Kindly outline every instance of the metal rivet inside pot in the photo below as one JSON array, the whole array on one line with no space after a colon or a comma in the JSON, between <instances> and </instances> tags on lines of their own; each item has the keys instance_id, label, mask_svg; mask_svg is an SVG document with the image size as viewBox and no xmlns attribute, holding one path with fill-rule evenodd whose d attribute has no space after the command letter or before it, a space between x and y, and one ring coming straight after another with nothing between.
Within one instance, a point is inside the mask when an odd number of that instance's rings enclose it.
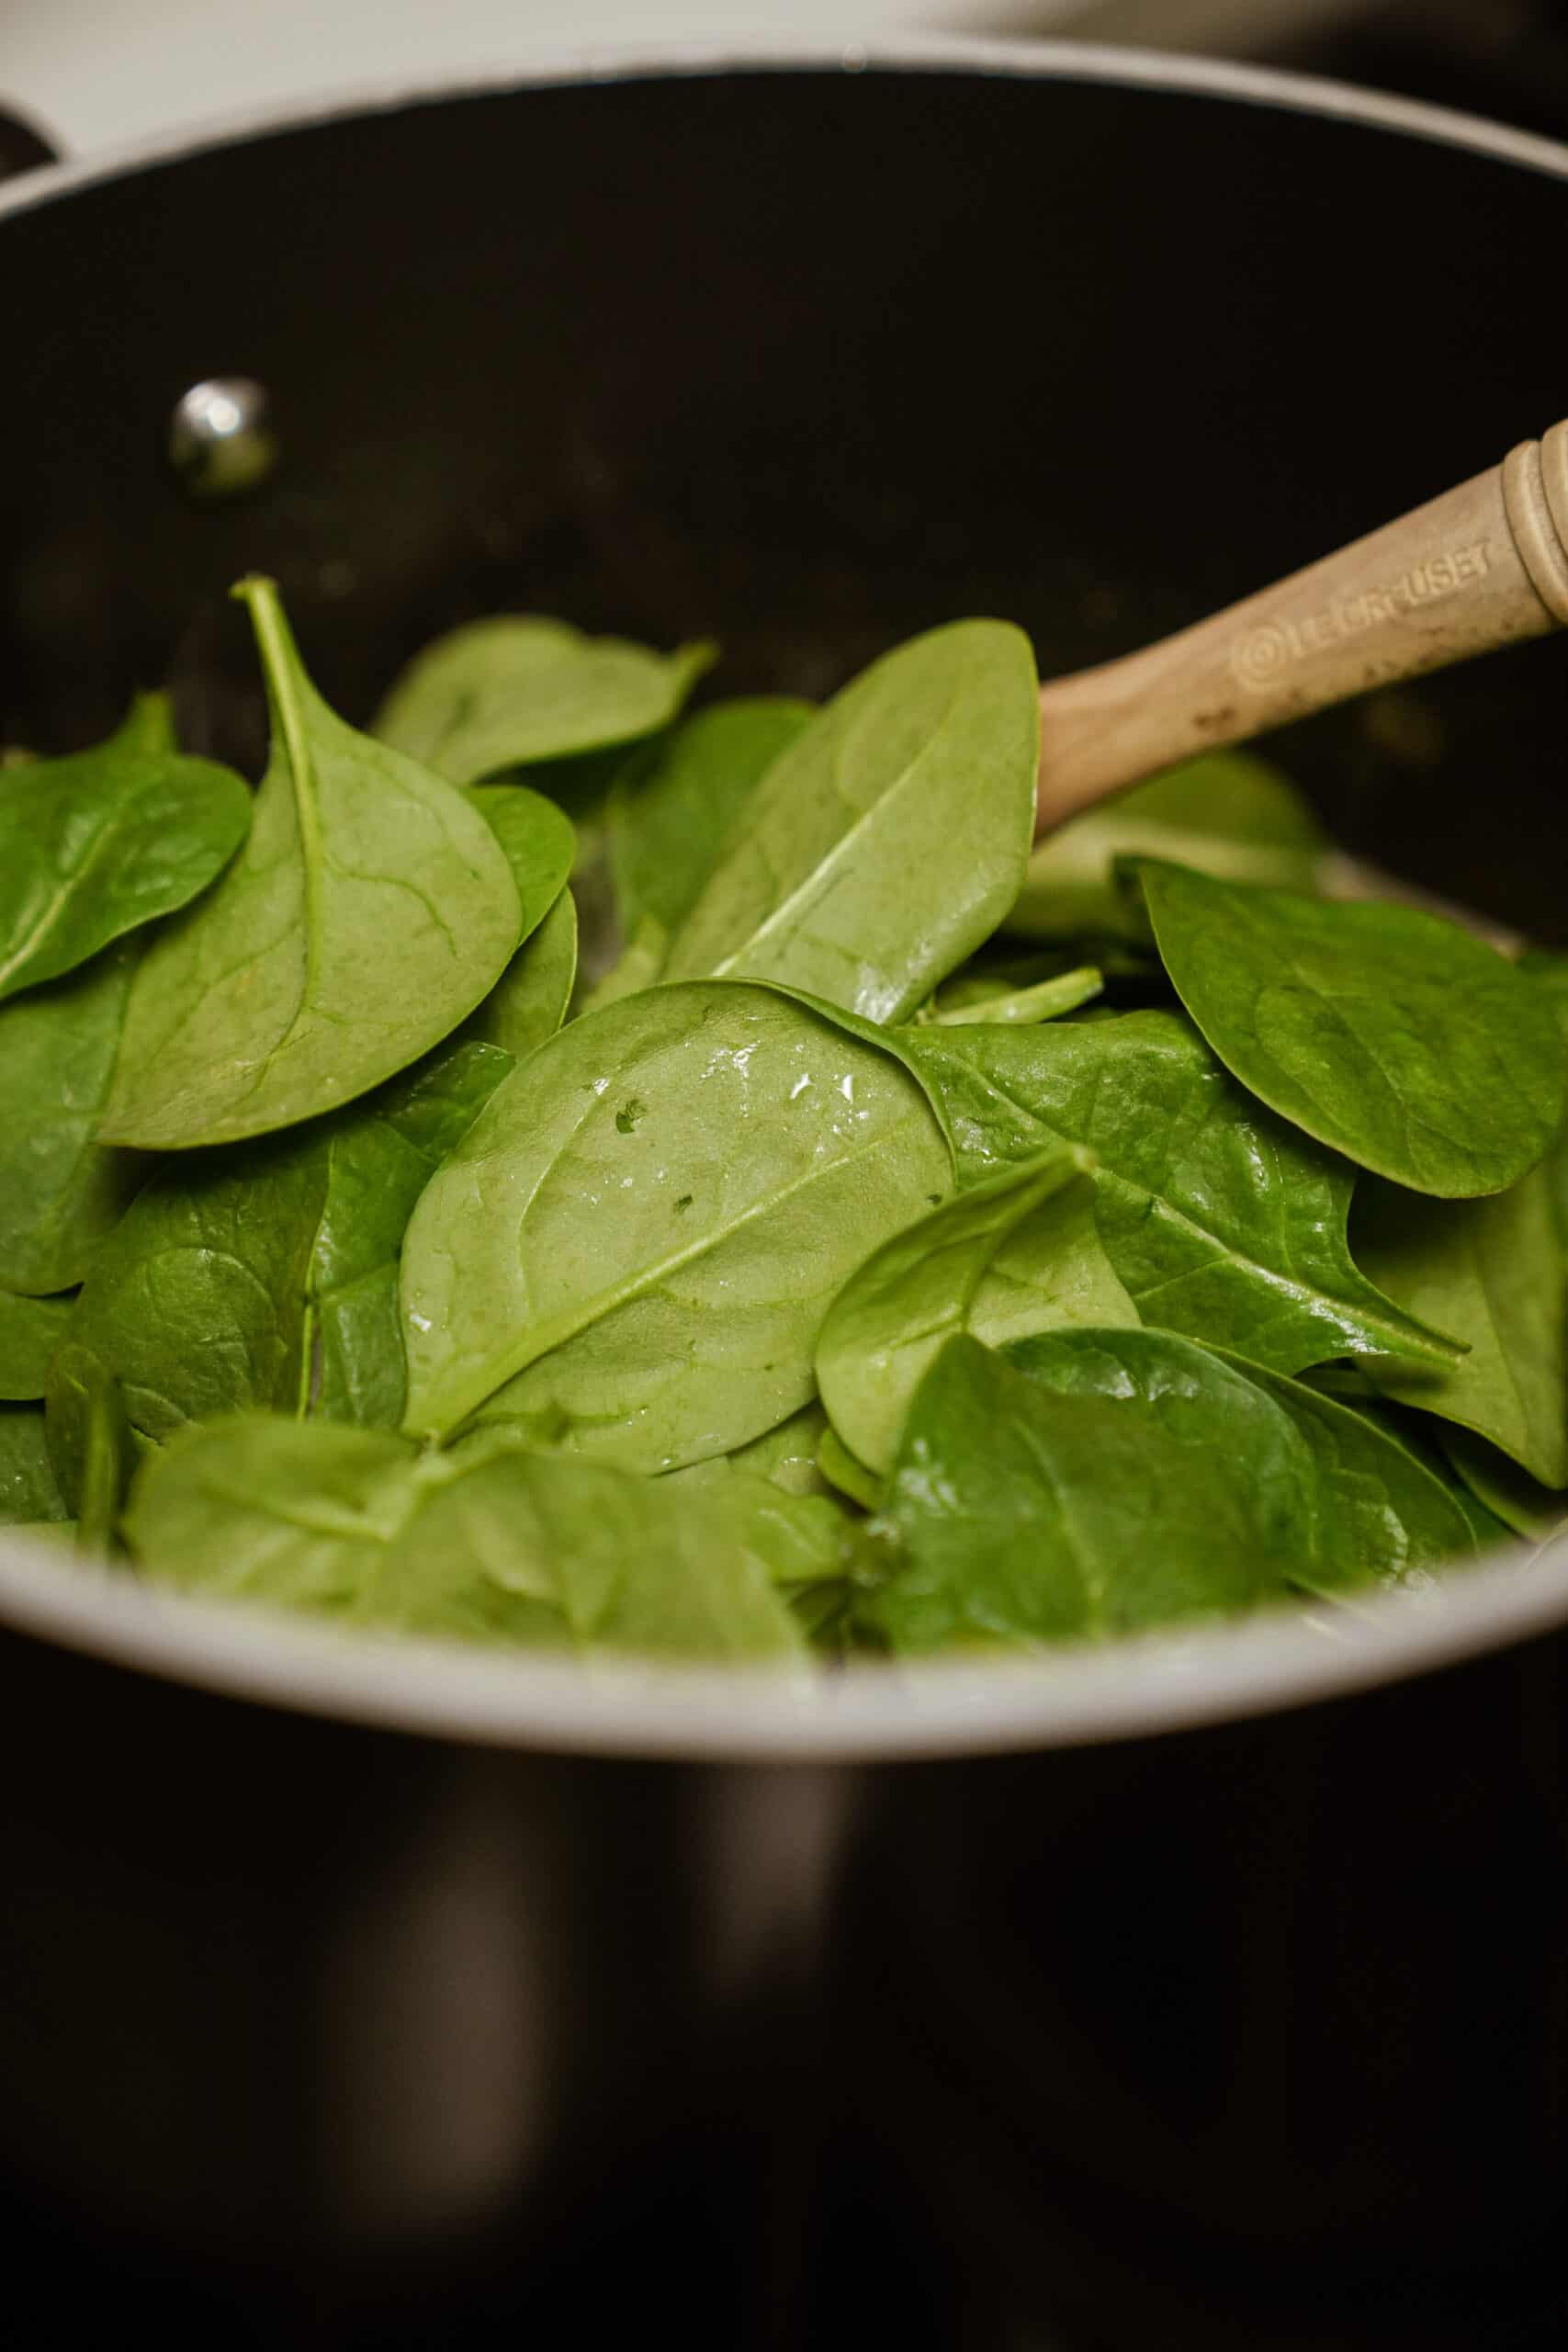
<instances>
[{"instance_id":1,"label":"metal rivet inside pot","mask_svg":"<svg viewBox=\"0 0 1568 2352\"><path fill-rule=\"evenodd\" d=\"M168 460L187 492L201 499L221 499L253 488L268 477L277 458L277 444L270 427L269 397L265 386L246 377L205 379L186 390L172 411L167 437Z\"/></svg>"}]
</instances>

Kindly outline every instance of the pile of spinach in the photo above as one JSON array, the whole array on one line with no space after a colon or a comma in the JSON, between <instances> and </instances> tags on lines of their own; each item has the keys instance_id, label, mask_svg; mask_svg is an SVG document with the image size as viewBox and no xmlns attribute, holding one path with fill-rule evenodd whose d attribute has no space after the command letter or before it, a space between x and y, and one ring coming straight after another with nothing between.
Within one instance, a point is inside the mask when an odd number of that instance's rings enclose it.
<instances>
[{"instance_id":1,"label":"pile of spinach","mask_svg":"<svg viewBox=\"0 0 1568 2352\"><path fill-rule=\"evenodd\" d=\"M73 758L9 760L0 782L0 1522L61 1529L153 1580L453 1637L722 1659L1035 1645L1213 1616L1295 1594L1343 1606L1517 1532L1547 1541L1568 1487L1568 964L1534 953L1516 961L1425 910L1324 896L1328 845L1289 784L1253 757L1208 757L1078 819L1031 851L1039 706L1027 639L994 620L941 627L881 658L820 710L783 697L686 702L713 649L660 653L535 617L473 623L427 649L392 685L370 733L348 728L312 689L272 583L243 582L270 707L272 751L259 787L177 749L165 698L143 695L109 742ZM615 909L612 928L578 971L578 908Z\"/></svg>"}]
</instances>

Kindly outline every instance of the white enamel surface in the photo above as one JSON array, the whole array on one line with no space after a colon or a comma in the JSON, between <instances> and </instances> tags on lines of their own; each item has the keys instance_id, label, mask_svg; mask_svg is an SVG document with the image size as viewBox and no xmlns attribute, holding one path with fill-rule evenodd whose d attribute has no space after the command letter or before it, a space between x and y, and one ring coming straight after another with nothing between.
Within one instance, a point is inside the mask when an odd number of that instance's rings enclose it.
<instances>
[{"instance_id":1,"label":"white enamel surface","mask_svg":"<svg viewBox=\"0 0 1568 2352\"><path fill-rule=\"evenodd\" d=\"M0 1620L19 1631L149 1672L284 1706L435 1735L523 1747L601 1753L749 1758L908 1757L1102 1741L1299 1704L1425 1671L1544 1632L1568 1619L1568 1564L1532 1566L1521 1547L1444 1577L1433 1591L1383 1595L1355 1612L1281 1611L1210 1630L1029 1660L903 1668L867 1664L836 1676L581 1667L547 1659L343 1634L304 1621L154 1593L126 1573L92 1569L0 1532ZM418 96L520 83L794 66L958 71L1169 86L1353 120L1495 155L1558 177L1568 176L1568 151L1551 141L1423 106L1252 68L1070 44L901 40L860 50L762 47L569 58L420 85ZM0 217L183 145L170 138L98 163L33 174L0 196ZM403 102L416 93L405 82L230 126L233 134Z\"/></svg>"}]
</instances>

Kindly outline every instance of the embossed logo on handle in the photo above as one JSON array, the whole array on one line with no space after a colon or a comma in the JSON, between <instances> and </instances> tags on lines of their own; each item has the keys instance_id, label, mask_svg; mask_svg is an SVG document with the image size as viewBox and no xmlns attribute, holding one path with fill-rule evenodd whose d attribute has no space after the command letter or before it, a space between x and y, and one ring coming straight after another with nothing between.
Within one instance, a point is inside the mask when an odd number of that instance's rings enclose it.
<instances>
[{"instance_id":1,"label":"embossed logo on handle","mask_svg":"<svg viewBox=\"0 0 1568 2352\"><path fill-rule=\"evenodd\" d=\"M1491 569L1490 543L1483 539L1448 549L1409 568L1383 586L1336 600L1295 621L1284 619L1260 623L1238 636L1230 649L1230 665L1241 687L1257 694L1270 689L1292 664L1334 647L1376 625L1419 610L1453 594Z\"/></svg>"}]
</instances>

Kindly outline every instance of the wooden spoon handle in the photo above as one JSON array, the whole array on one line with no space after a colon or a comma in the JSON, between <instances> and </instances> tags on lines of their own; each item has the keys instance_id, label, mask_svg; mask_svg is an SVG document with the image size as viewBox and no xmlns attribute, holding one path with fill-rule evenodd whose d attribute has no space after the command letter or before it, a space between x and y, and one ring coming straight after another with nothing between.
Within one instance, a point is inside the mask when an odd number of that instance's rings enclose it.
<instances>
[{"instance_id":1,"label":"wooden spoon handle","mask_svg":"<svg viewBox=\"0 0 1568 2352\"><path fill-rule=\"evenodd\" d=\"M1042 690L1042 754L1036 831L1043 831L1090 803L1202 751L1242 741L1348 696L1568 625L1568 420L1537 441L1522 442L1498 465L1278 583L1145 650L1049 684Z\"/></svg>"}]
</instances>

